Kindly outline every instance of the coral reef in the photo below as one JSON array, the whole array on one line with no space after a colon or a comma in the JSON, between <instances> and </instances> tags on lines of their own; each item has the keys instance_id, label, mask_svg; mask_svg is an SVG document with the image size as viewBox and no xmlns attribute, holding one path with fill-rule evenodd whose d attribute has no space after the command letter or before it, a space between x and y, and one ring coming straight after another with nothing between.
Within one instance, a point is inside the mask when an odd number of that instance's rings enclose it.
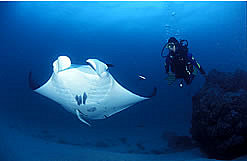
<instances>
[{"instance_id":1,"label":"coral reef","mask_svg":"<svg viewBox=\"0 0 247 161\"><path fill-rule=\"evenodd\" d=\"M232 159L242 155L247 154L247 84L247 72L239 69L232 73L228 72L221 72L214 70L210 71L207 77L204 85L196 95L192 99L193 108L192 111L192 126L191 130L192 138L200 144L201 150L207 153L210 158L223 159Z\"/></svg>"}]
</instances>

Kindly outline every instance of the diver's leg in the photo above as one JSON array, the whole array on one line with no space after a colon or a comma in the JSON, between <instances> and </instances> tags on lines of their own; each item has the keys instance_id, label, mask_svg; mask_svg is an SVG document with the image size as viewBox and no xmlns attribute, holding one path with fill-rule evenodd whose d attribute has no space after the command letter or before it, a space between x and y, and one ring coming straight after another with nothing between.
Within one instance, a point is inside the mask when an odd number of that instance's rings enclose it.
<instances>
[{"instance_id":1,"label":"diver's leg","mask_svg":"<svg viewBox=\"0 0 247 161\"><path fill-rule=\"evenodd\" d=\"M194 79L194 75L192 73L191 75L187 75L184 79L187 85L191 84L193 79Z\"/></svg>"},{"instance_id":2,"label":"diver's leg","mask_svg":"<svg viewBox=\"0 0 247 161\"><path fill-rule=\"evenodd\" d=\"M187 85L191 84L191 80L187 77L185 78L184 79L184 80Z\"/></svg>"}]
</instances>

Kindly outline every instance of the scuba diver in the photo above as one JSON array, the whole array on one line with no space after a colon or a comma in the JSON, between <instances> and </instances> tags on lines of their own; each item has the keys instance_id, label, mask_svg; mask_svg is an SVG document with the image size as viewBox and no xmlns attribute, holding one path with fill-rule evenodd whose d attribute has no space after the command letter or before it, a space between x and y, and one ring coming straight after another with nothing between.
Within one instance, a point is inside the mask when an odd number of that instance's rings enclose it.
<instances>
[{"instance_id":1,"label":"scuba diver","mask_svg":"<svg viewBox=\"0 0 247 161\"><path fill-rule=\"evenodd\" d=\"M168 84L171 85L177 79L182 79L182 80L178 86L183 87L183 82L184 80L187 85L191 84L192 81L197 73L197 69L199 70L201 74L205 76L206 73L192 55L192 54L188 52L188 41L186 40L182 40L179 42L175 37L171 37L162 49L161 53L161 57L166 58L165 63L165 68L167 75L168 73L167 81L168 79ZM164 55L164 50L166 49L170 50L169 51L168 55ZM169 71L170 66L171 67L171 71Z\"/></svg>"}]
</instances>

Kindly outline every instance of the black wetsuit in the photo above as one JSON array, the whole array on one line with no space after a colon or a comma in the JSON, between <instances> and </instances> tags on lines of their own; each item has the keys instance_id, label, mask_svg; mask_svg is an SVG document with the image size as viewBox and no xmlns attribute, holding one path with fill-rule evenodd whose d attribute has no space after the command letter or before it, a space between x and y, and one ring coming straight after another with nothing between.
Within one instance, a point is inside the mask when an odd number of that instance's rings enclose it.
<instances>
[{"instance_id":1,"label":"black wetsuit","mask_svg":"<svg viewBox=\"0 0 247 161\"><path fill-rule=\"evenodd\" d=\"M171 51L170 51L166 58L165 66L166 72L167 73L169 72L169 68L171 65L171 72L175 73L175 77L177 78L184 79L186 83L186 84L190 84L192 81L195 75L193 74L194 68L194 66L199 70L201 74L205 74L205 72L201 66L199 64L194 58L191 53L183 52L177 53L177 52L175 53Z\"/></svg>"}]
</instances>

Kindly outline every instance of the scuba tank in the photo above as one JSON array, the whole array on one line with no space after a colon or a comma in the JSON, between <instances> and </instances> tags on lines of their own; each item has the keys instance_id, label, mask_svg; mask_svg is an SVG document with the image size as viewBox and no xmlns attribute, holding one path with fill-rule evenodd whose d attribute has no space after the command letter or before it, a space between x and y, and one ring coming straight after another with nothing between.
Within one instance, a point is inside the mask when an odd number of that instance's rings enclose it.
<instances>
[{"instance_id":1,"label":"scuba tank","mask_svg":"<svg viewBox=\"0 0 247 161\"><path fill-rule=\"evenodd\" d=\"M180 44L179 42L180 46L180 50L184 51L183 52L187 54L188 52L188 41L186 40L180 40Z\"/></svg>"},{"instance_id":2,"label":"scuba tank","mask_svg":"<svg viewBox=\"0 0 247 161\"><path fill-rule=\"evenodd\" d=\"M176 47L177 52L176 50L174 57L174 62L175 66L179 67L177 68L182 68L187 65L188 61L188 41L186 40L180 40L180 41L177 48Z\"/></svg>"}]
</instances>

